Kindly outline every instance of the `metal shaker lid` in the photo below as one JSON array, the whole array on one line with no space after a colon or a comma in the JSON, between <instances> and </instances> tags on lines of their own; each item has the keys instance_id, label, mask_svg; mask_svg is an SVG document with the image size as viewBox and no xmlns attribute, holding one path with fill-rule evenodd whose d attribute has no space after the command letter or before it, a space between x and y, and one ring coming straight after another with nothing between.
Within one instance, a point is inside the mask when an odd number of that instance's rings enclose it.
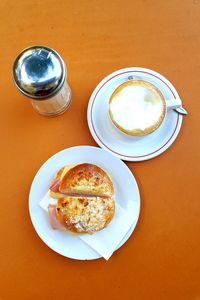
<instances>
[{"instance_id":1,"label":"metal shaker lid","mask_svg":"<svg viewBox=\"0 0 200 300\"><path fill-rule=\"evenodd\" d=\"M66 74L65 65L62 59L58 53L54 50L48 47L44 46L34 46L24 50L19 54L14 63L13 68L13 75L14 81L18 89L25 95L36 100L40 100L48 98L56 94L61 88L65 80Z\"/></svg>"}]
</instances>

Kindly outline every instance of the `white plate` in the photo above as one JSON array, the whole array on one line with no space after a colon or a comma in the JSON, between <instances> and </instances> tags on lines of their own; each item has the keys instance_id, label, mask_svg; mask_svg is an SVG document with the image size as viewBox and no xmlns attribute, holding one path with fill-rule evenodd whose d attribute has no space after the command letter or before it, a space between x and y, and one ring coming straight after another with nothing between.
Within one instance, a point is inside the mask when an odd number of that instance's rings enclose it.
<instances>
[{"instance_id":1,"label":"white plate","mask_svg":"<svg viewBox=\"0 0 200 300\"><path fill-rule=\"evenodd\" d=\"M86 260L101 258L102 257L80 239L78 237L70 235L65 232L51 229L48 218L47 213L42 210L39 206L39 202L43 198L47 191L56 171L65 165L71 164L84 163L82 162L97 164L110 174L115 187L116 200L124 209L132 213L134 222L132 226L120 244L117 249L125 243L132 233L137 223L140 209L140 197L138 187L135 178L127 166L120 160L108 152L97 147L83 146L79 146L66 149L54 155L45 162L36 174L31 186L29 198L29 211L33 225L37 233L44 243L56 252L64 256L75 259Z\"/></svg>"},{"instance_id":2,"label":"white plate","mask_svg":"<svg viewBox=\"0 0 200 300\"><path fill-rule=\"evenodd\" d=\"M182 122L182 116L171 110L168 111L165 119L161 126L154 132L148 135L141 137L134 137L123 134L111 123L108 112L108 102L111 95L115 88L125 81L127 81L129 76L131 76L149 81L159 88L162 92L166 99L175 99L180 97L171 83L164 77L158 73L148 69L132 67L134 68L127 68L119 70L105 77L97 86L93 92L89 100L87 116L88 120L88 125L91 133L98 145L107 150L121 159L129 161L143 161L157 156L165 151L175 140L180 130Z\"/></svg>"}]
</instances>

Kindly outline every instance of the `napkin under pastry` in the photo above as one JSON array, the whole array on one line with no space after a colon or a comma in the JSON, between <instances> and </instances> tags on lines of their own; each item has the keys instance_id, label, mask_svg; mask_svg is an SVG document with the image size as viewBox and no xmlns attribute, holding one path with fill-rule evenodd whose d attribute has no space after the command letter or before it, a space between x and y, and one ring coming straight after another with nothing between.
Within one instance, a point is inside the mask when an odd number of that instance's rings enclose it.
<instances>
[{"instance_id":1,"label":"napkin under pastry","mask_svg":"<svg viewBox=\"0 0 200 300\"><path fill-rule=\"evenodd\" d=\"M116 202L115 214L112 220L107 227L102 230L91 235L89 234L82 234L78 237L88 245L100 255L107 260L109 259L126 234L128 232L134 221L133 216L130 214L117 203ZM48 204L57 204L57 199L53 199L47 191L47 193L42 200L41 200L39 204L41 208L48 212Z\"/></svg>"}]
</instances>

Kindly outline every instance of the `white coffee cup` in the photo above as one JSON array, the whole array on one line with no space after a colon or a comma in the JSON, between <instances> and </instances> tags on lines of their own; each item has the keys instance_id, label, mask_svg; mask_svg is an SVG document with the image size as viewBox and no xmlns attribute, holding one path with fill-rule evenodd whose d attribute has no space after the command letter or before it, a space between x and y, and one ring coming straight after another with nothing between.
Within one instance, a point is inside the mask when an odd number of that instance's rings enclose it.
<instances>
[{"instance_id":1,"label":"white coffee cup","mask_svg":"<svg viewBox=\"0 0 200 300\"><path fill-rule=\"evenodd\" d=\"M173 109L181 106L182 104L180 99L166 99L160 89L153 84L145 80L141 79L134 79L130 78L128 80L118 86L113 92L109 100L109 106L108 110L110 118L115 127L125 134L133 136L142 136L151 133L159 128L163 122L169 109Z\"/></svg>"}]
</instances>

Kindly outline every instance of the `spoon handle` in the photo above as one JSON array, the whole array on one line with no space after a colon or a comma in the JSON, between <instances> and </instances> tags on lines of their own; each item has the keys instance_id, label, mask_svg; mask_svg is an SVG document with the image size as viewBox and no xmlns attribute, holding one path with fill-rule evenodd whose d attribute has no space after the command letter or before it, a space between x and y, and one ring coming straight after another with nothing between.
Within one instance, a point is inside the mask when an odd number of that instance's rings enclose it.
<instances>
[{"instance_id":1,"label":"spoon handle","mask_svg":"<svg viewBox=\"0 0 200 300\"><path fill-rule=\"evenodd\" d=\"M182 115L187 115L188 113L183 107L180 107L176 108L173 110Z\"/></svg>"}]
</instances>

